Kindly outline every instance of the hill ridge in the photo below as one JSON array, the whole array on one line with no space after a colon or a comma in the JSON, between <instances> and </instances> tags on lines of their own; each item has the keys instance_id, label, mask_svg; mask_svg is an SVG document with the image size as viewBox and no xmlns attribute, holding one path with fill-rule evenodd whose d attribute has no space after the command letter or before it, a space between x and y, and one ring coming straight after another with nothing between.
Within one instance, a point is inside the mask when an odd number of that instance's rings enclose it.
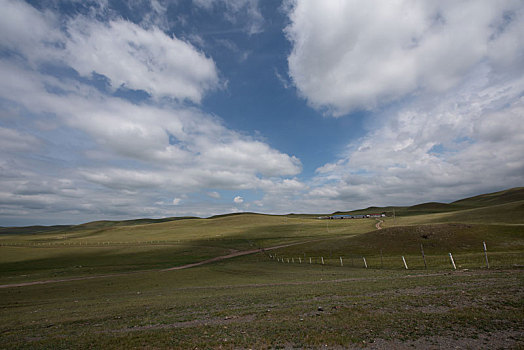
<instances>
[{"instance_id":1,"label":"hill ridge","mask_svg":"<svg viewBox=\"0 0 524 350\"><path fill-rule=\"evenodd\" d=\"M366 214L380 212L385 212L389 215L404 216L453 212L470 209L486 208L494 206L499 206L520 201L524 201L524 187L516 187L500 191L478 195L461 199L450 203L432 202L428 202L407 206L388 206L382 207L370 206L365 209L359 209L348 211L337 211L330 215L345 214ZM49 233L66 229L73 231L117 227L157 224L174 221L194 219L202 219L202 218L190 216L183 217L169 217L156 219L144 218L125 220L100 220L88 222L76 225L55 225L49 226L41 225L37 225L13 227L0 227L0 234L10 234ZM274 214L269 214L250 212L243 212L239 213L230 213L215 215L204 219L211 220L228 217L245 215L278 216ZM323 214L289 214L281 216L292 217L315 217Z\"/></svg>"}]
</instances>

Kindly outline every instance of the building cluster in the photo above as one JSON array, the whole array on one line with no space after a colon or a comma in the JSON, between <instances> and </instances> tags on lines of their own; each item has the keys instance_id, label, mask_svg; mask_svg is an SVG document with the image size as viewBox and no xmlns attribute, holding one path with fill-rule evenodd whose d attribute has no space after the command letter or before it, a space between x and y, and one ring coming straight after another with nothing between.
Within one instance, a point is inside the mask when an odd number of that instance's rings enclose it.
<instances>
[{"instance_id":1,"label":"building cluster","mask_svg":"<svg viewBox=\"0 0 524 350\"><path fill-rule=\"evenodd\" d=\"M339 215L323 216L317 218L319 219L355 219L372 218L376 218L385 217L387 213L373 213L371 214L351 215Z\"/></svg>"}]
</instances>

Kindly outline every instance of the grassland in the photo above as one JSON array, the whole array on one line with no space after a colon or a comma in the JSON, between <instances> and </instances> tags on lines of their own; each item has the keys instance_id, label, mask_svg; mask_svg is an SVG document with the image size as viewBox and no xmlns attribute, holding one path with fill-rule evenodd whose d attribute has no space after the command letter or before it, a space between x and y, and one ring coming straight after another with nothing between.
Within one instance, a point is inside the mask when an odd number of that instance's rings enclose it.
<instances>
[{"instance_id":1,"label":"grassland","mask_svg":"<svg viewBox=\"0 0 524 350\"><path fill-rule=\"evenodd\" d=\"M520 188L471 198L449 204L428 203L396 210L396 216L386 218L377 231L374 219L346 220L319 220L307 215L276 216L255 214L230 215L204 219L193 218L115 222L95 222L77 226L0 229L0 348L327 348L519 348L524 346L524 194ZM254 248L264 248L291 243L295 245L178 271L162 270ZM482 242L487 242L490 269L486 269ZM45 281L56 282L16 287L12 284ZM448 255L451 251L458 269L452 269ZM421 255L421 243L425 251L426 267ZM401 256L406 258L409 270L404 268Z\"/></svg>"}]
</instances>

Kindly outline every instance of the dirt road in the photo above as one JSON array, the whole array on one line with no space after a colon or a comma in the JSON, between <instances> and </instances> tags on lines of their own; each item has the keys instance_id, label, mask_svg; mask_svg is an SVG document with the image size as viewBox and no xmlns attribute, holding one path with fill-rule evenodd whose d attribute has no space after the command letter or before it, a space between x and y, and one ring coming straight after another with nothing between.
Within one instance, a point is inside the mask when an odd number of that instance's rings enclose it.
<instances>
[{"instance_id":1,"label":"dirt road","mask_svg":"<svg viewBox=\"0 0 524 350\"><path fill-rule=\"evenodd\" d=\"M379 222L376 223L376 227L378 231L379 230L382 229L381 225L384 221L380 219L375 219Z\"/></svg>"},{"instance_id":2,"label":"dirt road","mask_svg":"<svg viewBox=\"0 0 524 350\"><path fill-rule=\"evenodd\" d=\"M311 240L307 241L286 244L265 248L254 249L234 252L227 255L216 257L195 263L188 264L160 270L143 270L120 273L88 276L49 280L45 280L29 282L10 284L0 285L0 289L5 288L21 287L46 284L66 282L102 278L118 277L132 274L156 271L168 271L185 269L211 263L228 259L240 256L248 255L266 251L269 251L281 248L312 242Z\"/></svg>"}]
</instances>

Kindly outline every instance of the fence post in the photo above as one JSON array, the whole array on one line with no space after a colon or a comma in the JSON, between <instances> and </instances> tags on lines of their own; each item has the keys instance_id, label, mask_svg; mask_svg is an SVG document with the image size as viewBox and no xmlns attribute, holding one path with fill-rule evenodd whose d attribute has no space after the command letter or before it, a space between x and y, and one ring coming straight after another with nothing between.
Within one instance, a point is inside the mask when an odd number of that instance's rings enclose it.
<instances>
[{"instance_id":1,"label":"fence post","mask_svg":"<svg viewBox=\"0 0 524 350\"><path fill-rule=\"evenodd\" d=\"M340 258L340 263L342 267L343 265L343 261L341 256Z\"/></svg>"},{"instance_id":2,"label":"fence post","mask_svg":"<svg viewBox=\"0 0 524 350\"><path fill-rule=\"evenodd\" d=\"M425 256L423 248L423 245L422 244L420 245L421 249L422 256L424 261L425 269L427 269L427 265Z\"/></svg>"},{"instance_id":3,"label":"fence post","mask_svg":"<svg viewBox=\"0 0 524 350\"><path fill-rule=\"evenodd\" d=\"M484 250L486 263L486 266L489 270L489 263L487 253L487 249L486 244L487 243L483 242L483 246Z\"/></svg>"},{"instance_id":4,"label":"fence post","mask_svg":"<svg viewBox=\"0 0 524 350\"><path fill-rule=\"evenodd\" d=\"M449 253L449 256L453 267L456 271L456 266L453 258L451 253Z\"/></svg>"},{"instance_id":5,"label":"fence post","mask_svg":"<svg viewBox=\"0 0 524 350\"><path fill-rule=\"evenodd\" d=\"M310 256L309 258L309 264L313 263L312 262L312 260Z\"/></svg>"},{"instance_id":6,"label":"fence post","mask_svg":"<svg viewBox=\"0 0 524 350\"><path fill-rule=\"evenodd\" d=\"M324 260L322 256L321 259L321 264L324 265Z\"/></svg>"},{"instance_id":7,"label":"fence post","mask_svg":"<svg viewBox=\"0 0 524 350\"><path fill-rule=\"evenodd\" d=\"M406 271L408 268L407 264L404 257L404 256L402 256L402 258Z\"/></svg>"},{"instance_id":8,"label":"fence post","mask_svg":"<svg viewBox=\"0 0 524 350\"><path fill-rule=\"evenodd\" d=\"M363 258L363 260L366 270L368 267L365 257L361 257Z\"/></svg>"}]
</instances>

